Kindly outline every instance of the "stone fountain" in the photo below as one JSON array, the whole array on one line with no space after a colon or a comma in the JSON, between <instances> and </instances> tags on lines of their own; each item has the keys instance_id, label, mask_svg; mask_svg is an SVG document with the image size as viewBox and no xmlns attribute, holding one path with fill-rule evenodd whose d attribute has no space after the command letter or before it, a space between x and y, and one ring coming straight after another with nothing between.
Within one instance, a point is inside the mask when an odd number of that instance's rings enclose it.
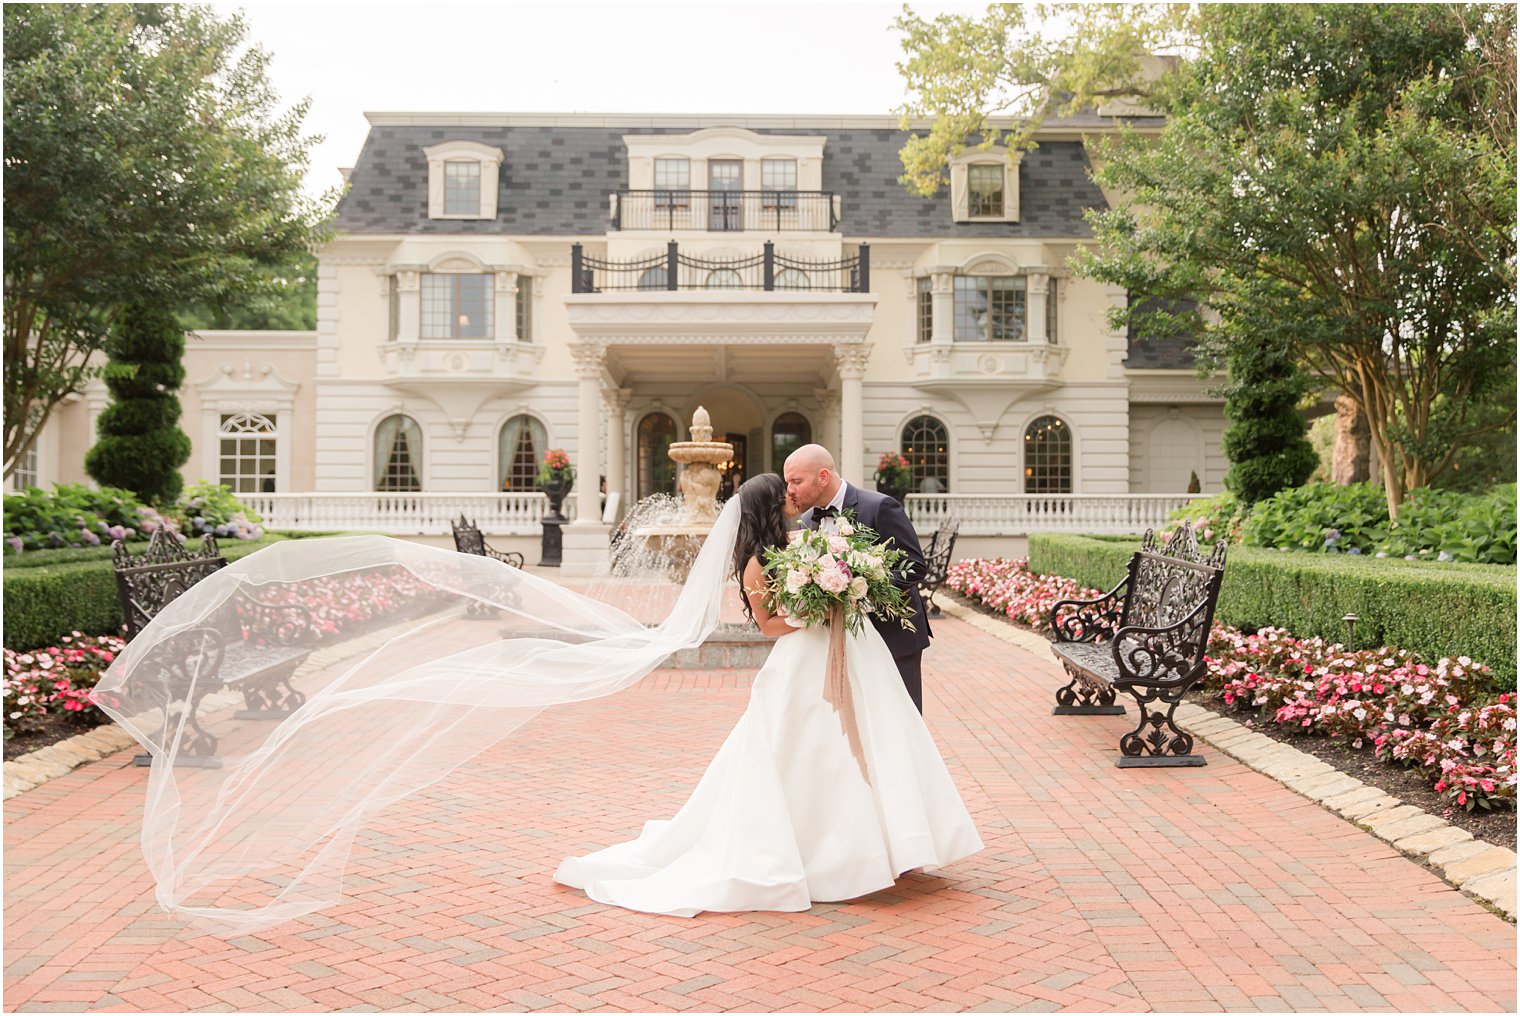
<instances>
[{"instance_id":1,"label":"stone fountain","mask_svg":"<svg viewBox=\"0 0 1520 1016\"><path fill-rule=\"evenodd\" d=\"M734 449L731 443L712 440L711 415L700 405L694 413L690 430L692 440L672 443L667 451L671 459L685 466L678 484L681 493L676 518L648 522L632 527L628 535L644 553L640 555L644 560L662 564L666 575L675 582L683 581L717 517L716 495L722 479L716 465L731 459Z\"/></svg>"}]
</instances>

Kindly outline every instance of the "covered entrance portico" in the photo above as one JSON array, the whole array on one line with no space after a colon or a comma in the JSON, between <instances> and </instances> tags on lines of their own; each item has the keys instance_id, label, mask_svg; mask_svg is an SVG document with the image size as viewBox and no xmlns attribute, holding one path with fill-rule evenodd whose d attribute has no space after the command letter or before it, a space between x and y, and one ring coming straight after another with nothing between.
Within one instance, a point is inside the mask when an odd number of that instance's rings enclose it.
<instances>
[{"instance_id":1,"label":"covered entrance portico","mask_svg":"<svg viewBox=\"0 0 1520 1016\"><path fill-rule=\"evenodd\" d=\"M774 455L799 433L832 447L847 475L857 474L863 463L862 383L871 348L864 340L873 320L876 297L868 293L772 293L679 291L576 294L564 298L575 341L571 347L577 369L579 458L588 470L606 458L607 493L625 507L665 478L650 474L656 449L640 441L640 428L668 430L664 417L674 424L675 440L685 440L695 406L706 406L716 434L743 438L742 460L736 448L734 480L780 466ZM565 528L564 566L566 574L589 574L607 553L609 525L603 521L597 483L577 484L577 521Z\"/></svg>"}]
</instances>

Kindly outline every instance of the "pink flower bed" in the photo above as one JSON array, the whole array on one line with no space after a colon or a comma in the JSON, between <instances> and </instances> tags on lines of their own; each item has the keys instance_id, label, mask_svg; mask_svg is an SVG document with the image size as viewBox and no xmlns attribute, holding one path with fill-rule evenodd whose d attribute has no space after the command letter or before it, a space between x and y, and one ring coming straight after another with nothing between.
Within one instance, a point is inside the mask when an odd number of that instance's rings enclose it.
<instances>
[{"instance_id":1,"label":"pink flower bed","mask_svg":"<svg viewBox=\"0 0 1520 1016\"><path fill-rule=\"evenodd\" d=\"M1444 658L1432 666L1408 651L1385 648L1353 652L1321 638L1297 639L1281 629L1265 628L1251 635L1216 622L1207 654L1208 673L1199 685L1235 708L1260 712L1271 722L1314 734L1346 738L1354 747L1374 746L1379 758L1421 768L1438 791L1462 808L1514 807L1517 798L1515 694L1491 695L1491 671L1466 657ZM1083 589L1069 579L1031 574L1025 560L970 560L956 562L948 571L946 587L1004 613L1014 622L1048 633L1050 607L1059 599L1097 597L1101 592Z\"/></svg>"},{"instance_id":2,"label":"pink flower bed","mask_svg":"<svg viewBox=\"0 0 1520 1016\"><path fill-rule=\"evenodd\" d=\"M60 644L25 653L4 649L5 671L3 684L4 726L7 731L18 732L34 728L41 719L51 714L74 714L83 722L104 722L105 718L89 700L89 693L101 674L126 644L121 638L111 635L94 637L76 631L60 640Z\"/></svg>"}]
</instances>

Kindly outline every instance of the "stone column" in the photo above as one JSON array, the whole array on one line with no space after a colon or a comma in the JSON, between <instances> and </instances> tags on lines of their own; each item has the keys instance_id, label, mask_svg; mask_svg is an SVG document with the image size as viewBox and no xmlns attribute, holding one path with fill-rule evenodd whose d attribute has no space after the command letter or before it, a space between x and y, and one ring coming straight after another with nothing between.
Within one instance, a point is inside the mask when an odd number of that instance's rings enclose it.
<instances>
[{"instance_id":1,"label":"stone column","mask_svg":"<svg viewBox=\"0 0 1520 1016\"><path fill-rule=\"evenodd\" d=\"M954 273L936 270L931 276L931 343L949 345L954 339Z\"/></svg>"},{"instance_id":2,"label":"stone column","mask_svg":"<svg viewBox=\"0 0 1520 1016\"><path fill-rule=\"evenodd\" d=\"M518 274L511 271L498 270L494 272L495 288L493 312L495 316L494 329L495 341L499 343L513 343L517 341L516 329L517 325L516 302L518 287Z\"/></svg>"},{"instance_id":3,"label":"stone column","mask_svg":"<svg viewBox=\"0 0 1520 1016\"><path fill-rule=\"evenodd\" d=\"M627 440L625 411L632 393L630 389L618 388L603 388L601 394L607 421L607 490L609 501L614 494L622 494L620 512L626 513L630 507L626 470L625 448Z\"/></svg>"},{"instance_id":4,"label":"stone column","mask_svg":"<svg viewBox=\"0 0 1520 1016\"><path fill-rule=\"evenodd\" d=\"M1042 272L1026 275L1026 339L1031 343L1048 343L1047 318L1047 305L1050 275Z\"/></svg>"},{"instance_id":5,"label":"stone column","mask_svg":"<svg viewBox=\"0 0 1520 1016\"><path fill-rule=\"evenodd\" d=\"M865 462L863 427L863 380L868 363L871 346L867 344L835 345L836 363L841 380L840 399L840 445L837 451L837 462L841 476L860 486L871 470L864 470Z\"/></svg>"},{"instance_id":6,"label":"stone column","mask_svg":"<svg viewBox=\"0 0 1520 1016\"><path fill-rule=\"evenodd\" d=\"M394 276L392 284L396 286L398 295L397 308L399 319L397 326L397 342L414 343L418 340L420 332L420 273L414 270L398 270Z\"/></svg>"},{"instance_id":7,"label":"stone column","mask_svg":"<svg viewBox=\"0 0 1520 1016\"><path fill-rule=\"evenodd\" d=\"M813 441L830 448L840 448L838 412L840 392L836 389L828 388L820 388L813 391L819 410L817 431L813 435Z\"/></svg>"},{"instance_id":8,"label":"stone column","mask_svg":"<svg viewBox=\"0 0 1520 1016\"><path fill-rule=\"evenodd\" d=\"M591 575L608 551L608 527L601 524L599 487L600 453L599 405L606 352L605 347L590 343L574 343L570 347L578 382L577 453L575 494L577 510L576 520L564 528L563 575Z\"/></svg>"}]
</instances>

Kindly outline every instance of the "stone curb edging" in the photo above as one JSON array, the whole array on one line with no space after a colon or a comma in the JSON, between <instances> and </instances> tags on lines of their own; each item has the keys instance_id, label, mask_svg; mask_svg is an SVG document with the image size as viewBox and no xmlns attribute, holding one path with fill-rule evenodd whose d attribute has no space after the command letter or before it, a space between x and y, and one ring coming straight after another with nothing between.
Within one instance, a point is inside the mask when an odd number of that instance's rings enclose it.
<instances>
[{"instance_id":1,"label":"stone curb edging","mask_svg":"<svg viewBox=\"0 0 1520 1016\"><path fill-rule=\"evenodd\" d=\"M1175 717L1191 733L1220 751L1349 820L1417 861L1423 862L1454 887L1501 913L1511 924L1516 921L1517 853L1478 839L1438 817L1408 804L1290 745L1249 729L1232 719L1188 702L1177 708ZM1043 637L956 601L938 604L944 613L1020 648L1042 656L1049 653L1050 642Z\"/></svg>"},{"instance_id":2,"label":"stone curb edging","mask_svg":"<svg viewBox=\"0 0 1520 1016\"><path fill-rule=\"evenodd\" d=\"M138 744L137 740L119 724L111 722L6 762L3 767L3 800L7 800L67 773L80 765L98 760ZM329 666L342 659L372 650L384 644L391 636L383 630L346 642L341 642L312 652L293 676ZM201 707L211 711L238 706L244 697L235 689L224 689L204 697ZM156 720L145 722L145 726L153 726Z\"/></svg>"}]
</instances>

